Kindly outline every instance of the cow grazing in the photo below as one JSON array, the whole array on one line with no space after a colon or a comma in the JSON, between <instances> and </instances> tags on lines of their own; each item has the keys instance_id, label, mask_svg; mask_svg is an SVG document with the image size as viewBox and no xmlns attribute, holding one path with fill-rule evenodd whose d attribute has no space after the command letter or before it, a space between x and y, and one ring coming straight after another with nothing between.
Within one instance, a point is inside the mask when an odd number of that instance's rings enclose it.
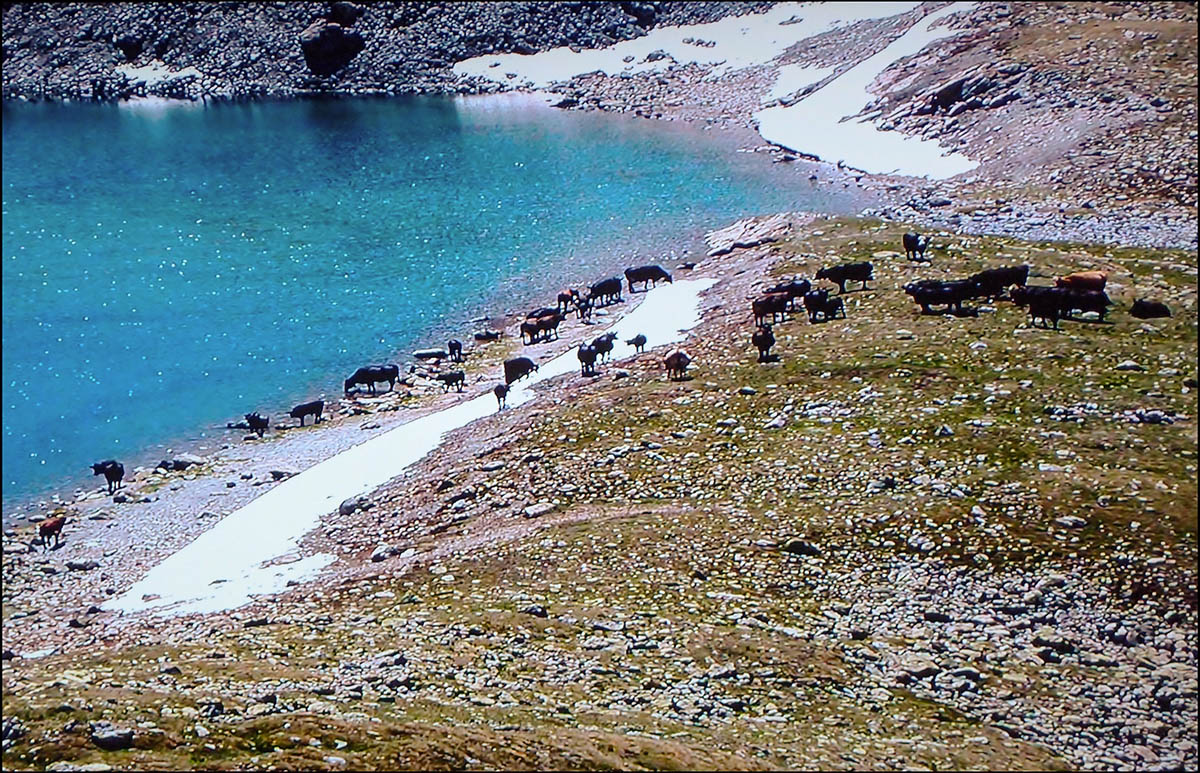
<instances>
[{"instance_id":1,"label":"cow grazing","mask_svg":"<svg viewBox=\"0 0 1200 773\"><path fill-rule=\"evenodd\" d=\"M639 353L643 352L648 339L643 334L639 334L634 337L625 341L626 344L635 347L635 351Z\"/></svg>"},{"instance_id":2,"label":"cow grazing","mask_svg":"<svg viewBox=\"0 0 1200 773\"><path fill-rule=\"evenodd\" d=\"M1060 319L1068 315L1070 300L1066 297L1069 291L1062 288L1041 286L1013 286L1008 293L1016 306L1028 306L1032 325L1036 325L1040 318L1043 327L1048 327L1048 322L1052 323L1055 330L1059 329L1058 323Z\"/></svg>"},{"instance_id":3,"label":"cow grazing","mask_svg":"<svg viewBox=\"0 0 1200 773\"><path fill-rule=\"evenodd\" d=\"M106 460L91 465L94 476L103 474L106 480L108 493L112 493L120 487L124 474L124 468L122 464L114 460Z\"/></svg>"},{"instance_id":4,"label":"cow grazing","mask_svg":"<svg viewBox=\"0 0 1200 773\"><path fill-rule=\"evenodd\" d=\"M985 297L991 299L998 299L1004 295L1007 289L1012 286L1026 286L1030 266L1026 265L988 269L972 275L967 279L975 285L976 297Z\"/></svg>"},{"instance_id":5,"label":"cow grazing","mask_svg":"<svg viewBox=\"0 0 1200 773\"><path fill-rule=\"evenodd\" d=\"M52 535L54 538L54 549L59 548L61 532L66 522L66 516L57 516L41 522L38 529L44 552L50 550L49 540Z\"/></svg>"},{"instance_id":6,"label":"cow grazing","mask_svg":"<svg viewBox=\"0 0 1200 773\"><path fill-rule=\"evenodd\" d=\"M929 246L931 241L931 237L910 232L904 234L902 238L904 250L908 259L926 261L925 253Z\"/></svg>"},{"instance_id":7,"label":"cow grazing","mask_svg":"<svg viewBox=\"0 0 1200 773\"><path fill-rule=\"evenodd\" d=\"M752 343L759 350L758 362L767 362L770 358L770 349L775 343L775 338L773 335L771 325L765 324L759 326L752 336Z\"/></svg>"},{"instance_id":8,"label":"cow grazing","mask_svg":"<svg viewBox=\"0 0 1200 773\"><path fill-rule=\"evenodd\" d=\"M847 281L862 282L862 289L867 289L867 282L873 279L873 265L868 262L859 262L824 268L817 272L816 279L826 279L838 285L840 294L846 292L845 285Z\"/></svg>"},{"instance_id":9,"label":"cow grazing","mask_svg":"<svg viewBox=\"0 0 1200 773\"><path fill-rule=\"evenodd\" d=\"M532 320L527 319L520 324L519 329L520 335L523 343L531 344L536 342L540 334L540 330L536 319Z\"/></svg>"},{"instance_id":10,"label":"cow grazing","mask_svg":"<svg viewBox=\"0 0 1200 773\"><path fill-rule=\"evenodd\" d=\"M464 360L462 350L463 347L462 342L456 339L450 339L447 343L447 348L451 362L461 362Z\"/></svg>"},{"instance_id":11,"label":"cow grazing","mask_svg":"<svg viewBox=\"0 0 1200 773\"><path fill-rule=\"evenodd\" d=\"M538 366L528 357L518 357L510 359L504 361L503 365L505 376L505 383L510 384L537 370Z\"/></svg>"},{"instance_id":12,"label":"cow grazing","mask_svg":"<svg viewBox=\"0 0 1200 773\"><path fill-rule=\"evenodd\" d=\"M262 417L258 412L250 413L243 415L250 430L257 432L258 436L262 438L266 429L269 427L269 417Z\"/></svg>"},{"instance_id":13,"label":"cow grazing","mask_svg":"<svg viewBox=\"0 0 1200 773\"><path fill-rule=\"evenodd\" d=\"M575 289L566 289L558 293L557 300L557 311L564 316L570 311L573 306L577 306L580 299L580 293Z\"/></svg>"},{"instance_id":14,"label":"cow grazing","mask_svg":"<svg viewBox=\"0 0 1200 773\"><path fill-rule=\"evenodd\" d=\"M930 307L934 305L947 305L947 311L962 315L962 302L976 296L977 285L970 280L952 280L948 281L932 280L921 280L904 286L904 292L912 297L921 307L923 315L933 313Z\"/></svg>"},{"instance_id":15,"label":"cow grazing","mask_svg":"<svg viewBox=\"0 0 1200 773\"><path fill-rule=\"evenodd\" d=\"M766 323L769 314L771 323L780 320L786 320L790 300L787 293L769 293L752 301L752 311L755 325L762 325Z\"/></svg>"},{"instance_id":16,"label":"cow grazing","mask_svg":"<svg viewBox=\"0 0 1200 773\"><path fill-rule=\"evenodd\" d=\"M594 346L582 342L579 346L577 355L581 365L581 376L596 375L595 365L598 357L598 353Z\"/></svg>"},{"instance_id":17,"label":"cow grazing","mask_svg":"<svg viewBox=\"0 0 1200 773\"><path fill-rule=\"evenodd\" d=\"M617 337L617 333L609 332L598 337L591 342L591 346L596 352L598 357L604 361L609 359L613 348L613 344Z\"/></svg>"},{"instance_id":18,"label":"cow grazing","mask_svg":"<svg viewBox=\"0 0 1200 773\"><path fill-rule=\"evenodd\" d=\"M324 400L317 400L295 406L289 413L289 417L300 419L302 428L304 426L305 418L310 415L314 417L314 424L321 421L321 415L323 411L324 404Z\"/></svg>"},{"instance_id":19,"label":"cow grazing","mask_svg":"<svg viewBox=\"0 0 1200 773\"><path fill-rule=\"evenodd\" d=\"M376 394L375 383L385 381L389 382L389 391L393 390L395 383L399 378L399 367L394 364L378 365L366 366L358 368L353 375L344 381L344 391L347 396L356 385L366 385L372 395Z\"/></svg>"},{"instance_id":20,"label":"cow grazing","mask_svg":"<svg viewBox=\"0 0 1200 773\"><path fill-rule=\"evenodd\" d=\"M1071 316L1075 312L1096 312L1099 316L1099 320L1104 321L1108 306L1114 305L1104 291L1090 290L1082 290L1054 288L1064 290L1058 297L1060 301L1060 311L1063 316Z\"/></svg>"},{"instance_id":21,"label":"cow grazing","mask_svg":"<svg viewBox=\"0 0 1200 773\"><path fill-rule=\"evenodd\" d=\"M456 387L458 392L462 392L465 379L464 371L459 370L435 375L435 379L441 382L443 387L443 391L447 392L452 386Z\"/></svg>"},{"instance_id":22,"label":"cow grazing","mask_svg":"<svg viewBox=\"0 0 1200 773\"><path fill-rule=\"evenodd\" d=\"M802 299L811 289L811 282L806 279L794 279L788 282L779 283L764 290L766 294L784 293L788 296L790 309L795 310L795 303L797 298Z\"/></svg>"},{"instance_id":23,"label":"cow grazing","mask_svg":"<svg viewBox=\"0 0 1200 773\"><path fill-rule=\"evenodd\" d=\"M492 389L498 403L498 410L502 410L505 406L507 396L511 388L506 384L498 384Z\"/></svg>"},{"instance_id":24,"label":"cow grazing","mask_svg":"<svg viewBox=\"0 0 1200 773\"><path fill-rule=\"evenodd\" d=\"M559 338L558 327L563 320L563 316L555 312L551 314L537 318L537 325L539 333L545 340L549 340L552 333L554 338Z\"/></svg>"},{"instance_id":25,"label":"cow grazing","mask_svg":"<svg viewBox=\"0 0 1200 773\"><path fill-rule=\"evenodd\" d=\"M1058 277L1055 282L1055 287L1082 290L1104 291L1108 274L1102 271L1084 271L1074 273L1064 276Z\"/></svg>"},{"instance_id":26,"label":"cow grazing","mask_svg":"<svg viewBox=\"0 0 1200 773\"><path fill-rule=\"evenodd\" d=\"M673 351L664 359L664 363L669 379L674 380L683 380L687 367L692 361L691 357L685 352L677 349Z\"/></svg>"},{"instance_id":27,"label":"cow grazing","mask_svg":"<svg viewBox=\"0 0 1200 773\"><path fill-rule=\"evenodd\" d=\"M619 277L612 277L598 282L590 286L589 292L589 296L593 301L596 306L603 306L622 301L621 294L622 285Z\"/></svg>"},{"instance_id":28,"label":"cow grazing","mask_svg":"<svg viewBox=\"0 0 1200 773\"><path fill-rule=\"evenodd\" d=\"M804 297L803 304L809 315L810 323L821 321L827 321L839 315L845 319L844 305L841 298L830 298L827 291L823 289L811 290Z\"/></svg>"},{"instance_id":29,"label":"cow grazing","mask_svg":"<svg viewBox=\"0 0 1200 773\"><path fill-rule=\"evenodd\" d=\"M576 312L580 321L586 324L590 324L592 312L594 308L594 303L590 296L588 297L581 297L576 304Z\"/></svg>"},{"instance_id":30,"label":"cow grazing","mask_svg":"<svg viewBox=\"0 0 1200 773\"><path fill-rule=\"evenodd\" d=\"M1171 313L1169 308L1166 304L1161 302L1139 299L1134 301L1130 310L1130 315L1139 319L1148 319L1155 318L1170 317Z\"/></svg>"},{"instance_id":31,"label":"cow grazing","mask_svg":"<svg viewBox=\"0 0 1200 773\"><path fill-rule=\"evenodd\" d=\"M1038 319L1042 319L1042 327L1047 327L1047 321L1052 322L1055 330L1059 329L1058 322L1062 315L1060 300L1055 294L1045 293L1036 293L1028 297L1026 302L1028 306L1032 325L1036 324Z\"/></svg>"},{"instance_id":32,"label":"cow grazing","mask_svg":"<svg viewBox=\"0 0 1200 773\"><path fill-rule=\"evenodd\" d=\"M634 283L639 282L643 284L643 290L647 290L652 282L655 286L659 281L673 282L671 275L659 265L648 265L624 270L624 274L627 279L630 293L634 293Z\"/></svg>"}]
</instances>

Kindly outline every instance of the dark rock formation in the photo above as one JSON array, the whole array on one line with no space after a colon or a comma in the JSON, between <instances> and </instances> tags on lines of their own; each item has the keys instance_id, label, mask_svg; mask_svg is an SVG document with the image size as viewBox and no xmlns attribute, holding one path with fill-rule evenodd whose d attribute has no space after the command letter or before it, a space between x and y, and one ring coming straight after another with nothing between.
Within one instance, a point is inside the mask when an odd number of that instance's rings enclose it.
<instances>
[{"instance_id":1,"label":"dark rock formation","mask_svg":"<svg viewBox=\"0 0 1200 773\"><path fill-rule=\"evenodd\" d=\"M309 70L316 75L330 75L344 67L365 48L365 44L362 35L355 31L347 30L340 24L325 20L320 20L312 24L300 34L299 41Z\"/></svg>"}]
</instances>

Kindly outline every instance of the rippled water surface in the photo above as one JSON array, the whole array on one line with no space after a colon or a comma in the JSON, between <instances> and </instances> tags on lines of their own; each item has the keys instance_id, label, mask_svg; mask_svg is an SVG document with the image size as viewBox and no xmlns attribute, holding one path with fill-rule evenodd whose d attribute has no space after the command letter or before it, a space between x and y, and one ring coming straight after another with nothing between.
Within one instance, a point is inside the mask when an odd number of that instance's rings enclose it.
<instances>
[{"instance_id":1,"label":"rippled water surface","mask_svg":"<svg viewBox=\"0 0 1200 773\"><path fill-rule=\"evenodd\" d=\"M3 115L3 497L6 506L85 481L89 463L110 457L135 465L160 458L167 446L225 442L224 423L254 409L275 414L304 399L340 396L341 379L359 365L394 358L452 333L467 340L475 315L503 312L569 282L592 281L634 262L678 261L702 232L745 215L795 209L851 213L865 205L860 195L839 187L813 186L804 175L694 126L558 111L515 100L478 98L258 103L244 105L5 105Z\"/></svg>"}]
</instances>

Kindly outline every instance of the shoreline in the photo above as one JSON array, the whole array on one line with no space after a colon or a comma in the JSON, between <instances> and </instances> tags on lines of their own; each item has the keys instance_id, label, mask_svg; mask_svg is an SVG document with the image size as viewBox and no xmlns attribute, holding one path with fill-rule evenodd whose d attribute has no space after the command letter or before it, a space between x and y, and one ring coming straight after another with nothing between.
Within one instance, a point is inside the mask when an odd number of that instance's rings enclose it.
<instances>
[{"instance_id":1,"label":"shoreline","mask_svg":"<svg viewBox=\"0 0 1200 773\"><path fill-rule=\"evenodd\" d=\"M425 342L374 357L371 361L390 361L406 366L413 362L410 351L445 336L460 338L469 350L479 344L469 339L476 328L475 319L503 320L523 308L532 308L547 300L534 291L525 289L525 282L513 280L495 287L490 296L450 319L431 320L416 340ZM241 420L241 414L231 413L209 424L191 424L173 437L154 441L122 461L126 466L126 483L130 482L136 467L143 467L143 475L153 474L156 461L185 454L208 457L243 444L238 430L225 427L224 422ZM37 523L55 510L81 503L105 503L103 479L89 476L85 466L78 475L39 492L22 495L5 503L5 528ZM705 227L697 226L681 239L679 234L669 234L664 226L646 253L633 256L624 254L627 244L609 245L594 251L594 262L617 274L633 260L647 262L688 260L689 251L702 244ZM246 404L243 408L271 415L273 423L281 417L284 421L291 406L324 392L332 403L340 399L340 384L346 373L328 373L312 382L312 392L285 405L273 404L268 400L256 405ZM838 172L818 164L772 165L760 155L754 163L762 165L761 175L781 179L794 177L797 185L809 168L821 170L822 184L832 187L846 182ZM543 95L512 92L446 98L496 103L502 109L550 110ZM758 136L739 128L717 128L706 134L719 152L759 152L763 146L752 144ZM554 272L561 275L563 284L587 283L599 277L593 269L576 267L571 256L559 256ZM859 197L863 206L878 202L878 197L868 192ZM670 246L671 257L660 256L655 247ZM614 121L628 121L628 117L614 115L606 117ZM696 127L680 127L687 132L696 132Z\"/></svg>"}]
</instances>

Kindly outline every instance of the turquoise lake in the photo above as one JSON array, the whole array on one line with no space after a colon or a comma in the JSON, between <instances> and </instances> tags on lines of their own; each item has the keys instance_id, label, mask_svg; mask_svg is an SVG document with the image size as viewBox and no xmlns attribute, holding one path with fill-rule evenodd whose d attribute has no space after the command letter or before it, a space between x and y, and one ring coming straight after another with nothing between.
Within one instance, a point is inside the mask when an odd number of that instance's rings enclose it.
<instances>
[{"instance_id":1,"label":"turquoise lake","mask_svg":"<svg viewBox=\"0 0 1200 773\"><path fill-rule=\"evenodd\" d=\"M273 415L319 395L340 398L342 379L360 365L391 360L405 363L414 347L443 344L449 334L469 342L474 318L547 302L560 286L598 280L630 265L659 261L669 267L702 249L701 233L745 216L787 210L853 213L870 204L858 190L808 181L807 169L772 163L768 154L736 152L738 141L703 127L551 109L505 98L414 98L203 105L6 104L3 109L3 496L5 509L49 494L104 484L90 475L90 463L114 457L127 466L156 462L166 451L235 441L243 434L223 427L252 409Z\"/></svg>"}]
</instances>

